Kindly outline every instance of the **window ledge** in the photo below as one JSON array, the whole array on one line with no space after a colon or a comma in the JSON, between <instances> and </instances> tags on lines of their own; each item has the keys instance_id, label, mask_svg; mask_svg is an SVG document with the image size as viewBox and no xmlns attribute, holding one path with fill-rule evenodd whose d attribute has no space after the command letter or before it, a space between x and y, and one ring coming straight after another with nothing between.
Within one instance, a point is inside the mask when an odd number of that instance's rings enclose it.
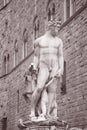
<instances>
[{"instance_id":1,"label":"window ledge","mask_svg":"<svg viewBox=\"0 0 87 130\"><path fill-rule=\"evenodd\" d=\"M78 15L85 9L87 8L87 1L84 6L83 6L77 11L69 18L61 25L60 30L64 27L70 22Z\"/></svg>"}]
</instances>

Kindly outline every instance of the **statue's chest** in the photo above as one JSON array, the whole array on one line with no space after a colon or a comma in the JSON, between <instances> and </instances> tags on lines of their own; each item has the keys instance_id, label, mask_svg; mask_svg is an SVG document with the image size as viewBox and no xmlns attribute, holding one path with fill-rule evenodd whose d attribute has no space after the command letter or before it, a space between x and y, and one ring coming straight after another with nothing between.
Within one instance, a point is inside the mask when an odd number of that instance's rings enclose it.
<instances>
[{"instance_id":1,"label":"statue's chest","mask_svg":"<svg viewBox=\"0 0 87 130\"><path fill-rule=\"evenodd\" d=\"M50 47L57 48L59 46L59 42L57 41L55 40L57 39L43 39L40 43L40 47L43 48L52 48Z\"/></svg>"}]
</instances>

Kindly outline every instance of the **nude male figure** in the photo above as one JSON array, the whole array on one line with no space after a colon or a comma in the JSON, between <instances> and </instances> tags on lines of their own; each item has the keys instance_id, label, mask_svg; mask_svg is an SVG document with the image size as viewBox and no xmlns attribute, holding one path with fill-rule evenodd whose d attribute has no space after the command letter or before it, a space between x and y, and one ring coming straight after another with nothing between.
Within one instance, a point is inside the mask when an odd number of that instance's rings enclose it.
<instances>
[{"instance_id":1,"label":"nude male figure","mask_svg":"<svg viewBox=\"0 0 87 130\"><path fill-rule=\"evenodd\" d=\"M34 45L34 68L36 71L38 66L39 70L37 81L37 86L34 92L33 91L32 100L31 115L31 120L34 120L36 118L35 113L35 109L38 102L42 93L44 90L45 85L49 78L52 79L53 77L53 82L47 87L48 101L48 109L46 114L49 115L53 107L54 107L54 116L57 117L57 108L56 97L57 81L58 83L57 77L61 77L61 76L63 73L63 44L61 39L57 37L58 29L60 29L56 26L59 25L53 21L49 21L46 28L46 33L42 36L39 38L35 40ZM52 105L54 101L54 106L53 106ZM43 116L45 117L44 113Z\"/></svg>"}]
</instances>

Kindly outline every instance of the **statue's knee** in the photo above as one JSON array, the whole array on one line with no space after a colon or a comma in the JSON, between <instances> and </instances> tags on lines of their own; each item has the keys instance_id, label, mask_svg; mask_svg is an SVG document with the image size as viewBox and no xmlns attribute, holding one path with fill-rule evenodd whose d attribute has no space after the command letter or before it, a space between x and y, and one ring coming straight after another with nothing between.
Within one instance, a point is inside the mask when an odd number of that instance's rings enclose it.
<instances>
[{"instance_id":1,"label":"statue's knee","mask_svg":"<svg viewBox=\"0 0 87 130\"><path fill-rule=\"evenodd\" d=\"M57 104L55 100L54 102L51 107L53 108L51 109L57 109Z\"/></svg>"}]
</instances>

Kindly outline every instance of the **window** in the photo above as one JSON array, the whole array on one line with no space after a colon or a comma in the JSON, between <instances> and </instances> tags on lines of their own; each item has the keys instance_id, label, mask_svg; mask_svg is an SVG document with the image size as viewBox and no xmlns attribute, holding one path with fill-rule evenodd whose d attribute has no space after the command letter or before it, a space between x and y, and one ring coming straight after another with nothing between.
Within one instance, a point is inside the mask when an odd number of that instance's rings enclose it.
<instances>
[{"instance_id":1,"label":"window","mask_svg":"<svg viewBox=\"0 0 87 130\"><path fill-rule=\"evenodd\" d=\"M55 4L53 2L51 6L50 4L50 6L47 10L47 16L48 22L50 20L54 20L55 18Z\"/></svg>"},{"instance_id":2,"label":"window","mask_svg":"<svg viewBox=\"0 0 87 130\"><path fill-rule=\"evenodd\" d=\"M19 90L17 90L17 112L19 112Z\"/></svg>"},{"instance_id":3,"label":"window","mask_svg":"<svg viewBox=\"0 0 87 130\"><path fill-rule=\"evenodd\" d=\"M4 74L8 73L7 72L7 60L5 55L4 57Z\"/></svg>"},{"instance_id":4,"label":"window","mask_svg":"<svg viewBox=\"0 0 87 130\"><path fill-rule=\"evenodd\" d=\"M76 4L75 0L70 0L71 4L71 8L70 15L73 15L76 11Z\"/></svg>"},{"instance_id":5,"label":"window","mask_svg":"<svg viewBox=\"0 0 87 130\"><path fill-rule=\"evenodd\" d=\"M2 130L7 130L7 118L6 117L2 119Z\"/></svg>"},{"instance_id":6,"label":"window","mask_svg":"<svg viewBox=\"0 0 87 130\"><path fill-rule=\"evenodd\" d=\"M55 4L53 2L52 7L52 19L55 20Z\"/></svg>"},{"instance_id":7,"label":"window","mask_svg":"<svg viewBox=\"0 0 87 130\"><path fill-rule=\"evenodd\" d=\"M61 90L61 94L65 94L66 92L66 61L64 61L64 72L62 77Z\"/></svg>"},{"instance_id":8,"label":"window","mask_svg":"<svg viewBox=\"0 0 87 130\"><path fill-rule=\"evenodd\" d=\"M70 16L70 0L66 0L66 18L69 18Z\"/></svg>"},{"instance_id":9,"label":"window","mask_svg":"<svg viewBox=\"0 0 87 130\"><path fill-rule=\"evenodd\" d=\"M36 39L36 23L34 26L34 39Z\"/></svg>"},{"instance_id":10,"label":"window","mask_svg":"<svg viewBox=\"0 0 87 130\"><path fill-rule=\"evenodd\" d=\"M2 71L3 75L4 75L8 73L10 68L9 69L10 63L10 55L6 52L5 51L3 58L3 66L2 64L3 70L2 68L3 73Z\"/></svg>"},{"instance_id":11,"label":"window","mask_svg":"<svg viewBox=\"0 0 87 130\"><path fill-rule=\"evenodd\" d=\"M8 74L10 67L9 69L10 65L10 56L11 55L7 54L7 72Z\"/></svg>"},{"instance_id":12,"label":"window","mask_svg":"<svg viewBox=\"0 0 87 130\"><path fill-rule=\"evenodd\" d=\"M38 36L39 38L39 22L38 17L34 22L34 38L35 40Z\"/></svg>"},{"instance_id":13,"label":"window","mask_svg":"<svg viewBox=\"0 0 87 130\"><path fill-rule=\"evenodd\" d=\"M23 36L23 57L24 59L27 55L27 50L28 38L28 34L27 29L24 29Z\"/></svg>"},{"instance_id":14,"label":"window","mask_svg":"<svg viewBox=\"0 0 87 130\"><path fill-rule=\"evenodd\" d=\"M75 9L76 4L75 6L75 0L64 0L64 21L65 21L71 16L75 13L76 7Z\"/></svg>"},{"instance_id":15,"label":"window","mask_svg":"<svg viewBox=\"0 0 87 130\"><path fill-rule=\"evenodd\" d=\"M48 21L51 20L51 12L49 8L48 13Z\"/></svg>"},{"instance_id":16,"label":"window","mask_svg":"<svg viewBox=\"0 0 87 130\"><path fill-rule=\"evenodd\" d=\"M14 45L14 68L18 63L18 47L17 40L16 38Z\"/></svg>"}]
</instances>

